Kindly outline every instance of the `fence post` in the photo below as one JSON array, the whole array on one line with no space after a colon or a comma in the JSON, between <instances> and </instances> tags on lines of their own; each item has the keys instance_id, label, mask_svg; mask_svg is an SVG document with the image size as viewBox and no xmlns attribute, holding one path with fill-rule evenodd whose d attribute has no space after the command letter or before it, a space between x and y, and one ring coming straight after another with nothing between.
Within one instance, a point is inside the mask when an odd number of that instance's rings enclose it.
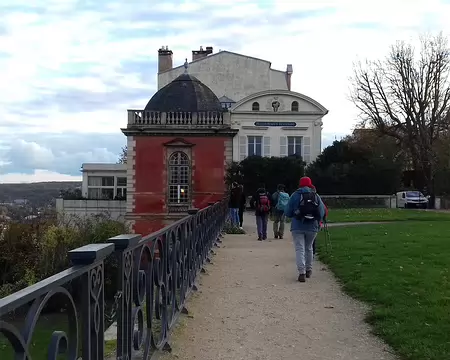
<instances>
[{"instance_id":1,"label":"fence post","mask_svg":"<svg viewBox=\"0 0 450 360\"><path fill-rule=\"evenodd\" d=\"M104 333L105 329L104 322L104 259L112 253L114 249L114 244L91 244L69 251L67 255L74 266L82 266L91 265L90 269L81 276L81 317L82 327L81 331L82 335L82 359L100 360L104 360Z\"/></svg>"},{"instance_id":2,"label":"fence post","mask_svg":"<svg viewBox=\"0 0 450 360\"><path fill-rule=\"evenodd\" d=\"M118 289L119 299L117 313L117 342L116 359L132 359L133 335L134 324L132 316L133 300L133 278L134 274L133 257L134 249L141 239L141 235L137 234L123 234L108 239L107 242L114 244L114 248L118 262Z\"/></svg>"}]
</instances>

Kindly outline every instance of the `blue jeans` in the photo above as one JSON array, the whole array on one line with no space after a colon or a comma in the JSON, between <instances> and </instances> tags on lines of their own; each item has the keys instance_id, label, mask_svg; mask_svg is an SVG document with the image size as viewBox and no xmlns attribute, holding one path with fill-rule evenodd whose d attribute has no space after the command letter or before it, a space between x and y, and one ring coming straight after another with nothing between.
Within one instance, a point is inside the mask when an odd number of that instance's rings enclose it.
<instances>
[{"instance_id":1,"label":"blue jeans","mask_svg":"<svg viewBox=\"0 0 450 360\"><path fill-rule=\"evenodd\" d=\"M267 213L268 214L264 214L256 215L256 221L258 236L258 238L263 239L267 239L267 226L269 214Z\"/></svg>"},{"instance_id":2,"label":"blue jeans","mask_svg":"<svg viewBox=\"0 0 450 360\"><path fill-rule=\"evenodd\" d=\"M237 208L230 208L229 211L229 215L231 223L234 226L239 226L239 209Z\"/></svg>"},{"instance_id":3,"label":"blue jeans","mask_svg":"<svg viewBox=\"0 0 450 360\"><path fill-rule=\"evenodd\" d=\"M316 232L295 230L291 232L292 234L296 256L296 263L299 274L304 274L308 271L312 270L313 252L313 244L317 234Z\"/></svg>"}]
</instances>

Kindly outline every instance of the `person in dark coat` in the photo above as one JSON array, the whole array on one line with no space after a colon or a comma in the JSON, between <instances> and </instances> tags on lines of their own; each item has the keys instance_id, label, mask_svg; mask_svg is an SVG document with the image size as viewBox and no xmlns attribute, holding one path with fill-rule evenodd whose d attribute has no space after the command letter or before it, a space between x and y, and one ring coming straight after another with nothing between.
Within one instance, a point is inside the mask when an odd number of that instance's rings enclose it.
<instances>
[{"instance_id":1,"label":"person in dark coat","mask_svg":"<svg viewBox=\"0 0 450 360\"><path fill-rule=\"evenodd\" d=\"M254 205L255 209L256 222L258 235L258 241L267 240L267 226L271 205L271 195L266 189L264 184L261 184L252 199L252 205Z\"/></svg>"},{"instance_id":2,"label":"person in dark coat","mask_svg":"<svg viewBox=\"0 0 450 360\"><path fill-rule=\"evenodd\" d=\"M237 182L233 182L232 187L230 192L229 205L229 215L232 226L239 226L240 221L239 218L239 211L241 199L242 189Z\"/></svg>"}]
</instances>

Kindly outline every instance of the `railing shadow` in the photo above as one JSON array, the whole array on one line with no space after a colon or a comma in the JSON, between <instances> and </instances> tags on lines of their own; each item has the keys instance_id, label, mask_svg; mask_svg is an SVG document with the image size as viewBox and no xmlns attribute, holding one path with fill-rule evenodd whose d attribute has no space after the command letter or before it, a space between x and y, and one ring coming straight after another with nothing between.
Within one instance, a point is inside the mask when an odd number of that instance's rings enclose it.
<instances>
[{"instance_id":1,"label":"railing shadow","mask_svg":"<svg viewBox=\"0 0 450 360\"><path fill-rule=\"evenodd\" d=\"M169 334L181 313L187 313L185 303L191 292L197 289L195 283L198 275L209 258L213 248L219 241L227 216L227 203L225 199L200 210L190 210L188 216L156 232L144 237L136 234L125 234L108 239L106 244L92 244L70 251L68 255L73 266L66 270L6 297L0 299L0 332L8 344L0 342L0 359L56 360L63 359L76 360L80 358L94 360L105 359L105 328L114 322L116 327L116 359L149 359L157 352L164 349L170 351ZM47 328L44 332L37 324L39 319L47 316L45 310L52 302L57 303L56 308L61 310L55 330ZM112 284L105 284L105 271L107 271ZM45 334L45 339L34 339L37 332ZM9 346L10 351L5 351L4 346ZM105 293L109 295L106 302Z\"/></svg>"}]
</instances>

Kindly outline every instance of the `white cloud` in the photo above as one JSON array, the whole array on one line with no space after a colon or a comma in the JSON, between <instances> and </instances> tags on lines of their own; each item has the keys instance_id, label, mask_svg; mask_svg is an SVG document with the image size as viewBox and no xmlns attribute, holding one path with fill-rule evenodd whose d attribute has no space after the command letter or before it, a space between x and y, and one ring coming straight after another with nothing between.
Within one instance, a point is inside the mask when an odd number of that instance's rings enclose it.
<instances>
[{"instance_id":1,"label":"white cloud","mask_svg":"<svg viewBox=\"0 0 450 360\"><path fill-rule=\"evenodd\" d=\"M383 58L395 40L416 41L419 33L428 31L450 33L450 3L443 0L382 0L375 2L350 0L248 1L219 2L212 0L158 2L149 9L148 1L141 0L88 2L89 8L78 9L79 1L37 0L33 2L22 0L4 0L0 6L2 21L0 31L0 132L6 135L15 124L14 133L54 133L72 131L91 133L118 133L127 123L126 109L143 107L155 90L157 49L162 45L168 45L174 52L175 63L179 65L200 45L233 51L269 60L274 68L285 70L287 62L294 64L293 89L318 100L330 111L324 120L324 143L351 130L356 121L357 112L347 98L353 62L358 58ZM123 69L124 63L138 61L140 66L129 65ZM28 11L22 11L19 6L28 6ZM90 101L89 107L83 107L83 102ZM8 53L10 57L2 57L2 53Z\"/></svg>"},{"instance_id":2,"label":"white cloud","mask_svg":"<svg viewBox=\"0 0 450 360\"><path fill-rule=\"evenodd\" d=\"M81 181L81 176L72 176L58 173L45 170L36 169L33 174L10 173L5 175L0 175L0 183L31 183L36 182L59 181Z\"/></svg>"}]
</instances>

